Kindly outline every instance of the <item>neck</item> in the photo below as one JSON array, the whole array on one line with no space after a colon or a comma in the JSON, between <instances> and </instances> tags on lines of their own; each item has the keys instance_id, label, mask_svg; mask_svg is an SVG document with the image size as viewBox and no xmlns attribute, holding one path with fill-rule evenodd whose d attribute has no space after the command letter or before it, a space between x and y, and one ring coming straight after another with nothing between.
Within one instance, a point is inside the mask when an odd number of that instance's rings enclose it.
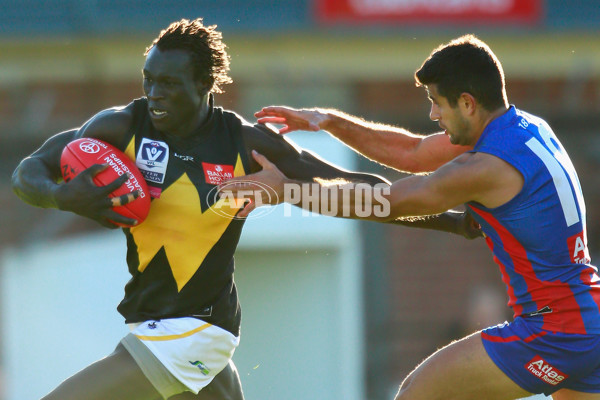
<instances>
[{"instance_id":1,"label":"neck","mask_svg":"<svg viewBox=\"0 0 600 400\"><path fill-rule=\"evenodd\" d=\"M499 108L489 113L484 120L484 125L483 123L484 128L491 122L495 119L499 117L508 111L508 107L504 105L504 107Z\"/></svg>"},{"instance_id":2,"label":"neck","mask_svg":"<svg viewBox=\"0 0 600 400\"><path fill-rule=\"evenodd\" d=\"M508 110L508 106L505 107L501 107L491 112L486 112L481 115L479 126L477 130L476 141L479 138L487 126L494 120L502 115Z\"/></svg>"},{"instance_id":3,"label":"neck","mask_svg":"<svg viewBox=\"0 0 600 400\"><path fill-rule=\"evenodd\" d=\"M212 101L208 99L211 97L207 94L206 96L203 96L200 103L195 117L190 123L185 130L185 134L181 132L175 135L182 138L188 138L196 134L201 126L206 123L210 115L212 107Z\"/></svg>"}]
</instances>

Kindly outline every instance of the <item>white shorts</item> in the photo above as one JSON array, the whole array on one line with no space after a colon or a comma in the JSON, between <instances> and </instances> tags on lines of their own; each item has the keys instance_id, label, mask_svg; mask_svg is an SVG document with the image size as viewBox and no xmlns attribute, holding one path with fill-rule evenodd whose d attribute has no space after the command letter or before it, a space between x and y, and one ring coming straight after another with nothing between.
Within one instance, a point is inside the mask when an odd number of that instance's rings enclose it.
<instances>
[{"instance_id":1,"label":"white shorts","mask_svg":"<svg viewBox=\"0 0 600 400\"><path fill-rule=\"evenodd\" d=\"M213 378L227 366L239 344L239 338L227 331L197 318L184 317L182 318L165 319L158 321L147 321L142 323L130 324L131 333L141 341L173 376L196 394L211 382Z\"/></svg>"}]
</instances>

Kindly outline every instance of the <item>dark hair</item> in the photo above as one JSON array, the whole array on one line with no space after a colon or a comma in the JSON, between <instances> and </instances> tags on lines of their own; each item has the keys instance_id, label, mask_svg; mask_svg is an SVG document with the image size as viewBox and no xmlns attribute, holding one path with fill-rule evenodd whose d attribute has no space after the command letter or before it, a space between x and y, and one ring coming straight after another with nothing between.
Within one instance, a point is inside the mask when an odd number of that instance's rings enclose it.
<instances>
[{"instance_id":1,"label":"dark hair","mask_svg":"<svg viewBox=\"0 0 600 400\"><path fill-rule=\"evenodd\" d=\"M222 93L221 85L231 83L232 79L228 76L230 59L226 51L226 46L222 41L222 33L216 30L216 25L204 26L202 18L198 18L192 21L185 19L172 23L165 29L161 31L159 35L146 50L144 56L156 45L161 51L168 50L183 50L189 52L193 68L194 78L208 85L211 92Z\"/></svg>"},{"instance_id":2,"label":"dark hair","mask_svg":"<svg viewBox=\"0 0 600 400\"><path fill-rule=\"evenodd\" d=\"M501 107L506 107L507 103L503 70L501 64L489 47L474 35L465 35L435 49L415 74L416 86L436 84L439 94L446 98L451 106L455 107L461 94L466 92L470 94L488 111L493 111Z\"/></svg>"}]
</instances>

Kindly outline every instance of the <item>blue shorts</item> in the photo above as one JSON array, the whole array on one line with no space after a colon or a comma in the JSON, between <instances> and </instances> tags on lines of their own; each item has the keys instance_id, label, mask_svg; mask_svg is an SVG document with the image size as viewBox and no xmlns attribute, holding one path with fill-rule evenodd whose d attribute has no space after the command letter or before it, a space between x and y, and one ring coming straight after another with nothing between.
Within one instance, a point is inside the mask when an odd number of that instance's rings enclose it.
<instances>
[{"instance_id":1,"label":"blue shorts","mask_svg":"<svg viewBox=\"0 0 600 400\"><path fill-rule=\"evenodd\" d=\"M485 329L481 332L482 342L489 356L494 362L507 376L524 389L532 393L543 393L547 395L564 388L587 393L600 393L600 335L590 335L555 333L538 328L539 324L529 318L517 317L514 321Z\"/></svg>"}]
</instances>

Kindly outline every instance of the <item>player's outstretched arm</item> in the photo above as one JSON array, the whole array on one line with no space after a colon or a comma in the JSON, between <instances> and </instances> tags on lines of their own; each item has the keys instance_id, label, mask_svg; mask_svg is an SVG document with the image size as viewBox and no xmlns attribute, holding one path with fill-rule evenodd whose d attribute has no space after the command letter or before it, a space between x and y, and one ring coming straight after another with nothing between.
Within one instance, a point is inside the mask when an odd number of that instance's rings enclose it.
<instances>
[{"instance_id":1,"label":"player's outstretched arm","mask_svg":"<svg viewBox=\"0 0 600 400\"><path fill-rule=\"evenodd\" d=\"M349 171L320 158L317 154L298 147L286 138L278 135L266 126L258 124L252 128L248 127L245 131L245 141L253 172L261 171L262 167L250 153L254 151L262 154L270 160L289 178L305 182L328 181L341 181L358 183L360 182L372 184L383 183L389 184L388 180L378 175L360 172Z\"/></svg>"},{"instance_id":2,"label":"player's outstretched arm","mask_svg":"<svg viewBox=\"0 0 600 400\"><path fill-rule=\"evenodd\" d=\"M405 129L387 125L372 123L339 111L331 109L298 109L282 106L272 106L263 108L255 114L259 123L268 123L284 125L278 132L282 134L298 130L317 131L323 129L359 153L374 161L401 171L412 173L422 173L433 171L471 148L469 147L453 145L445 134L441 133L425 136L414 134Z\"/></svg>"},{"instance_id":3,"label":"player's outstretched arm","mask_svg":"<svg viewBox=\"0 0 600 400\"><path fill-rule=\"evenodd\" d=\"M347 171L332 164L307 151L299 149L283 138L274 134L269 128L258 125L252 130L246 130L245 141L248 148L253 150L250 159L254 161L252 171L256 173L247 177L269 185L279 186L281 182L269 181L273 176L282 180L288 178L300 183L316 184L320 183L337 185L341 182L353 184L359 183L371 186L390 187L390 182L384 178L376 175L366 173ZM409 221L389 221L402 225L450 232L462 235L466 237L477 237L480 233L467 229L461 221L460 213L444 213L437 215L433 215L425 219ZM257 203L249 203L251 204L237 216L243 217L248 215ZM254 149L267 153L273 164L268 161L266 156L257 153ZM279 193L280 200L284 200L285 193ZM258 160L266 160L262 165Z\"/></svg>"},{"instance_id":4,"label":"player's outstretched arm","mask_svg":"<svg viewBox=\"0 0 600 400\"><path fill-rule=\"evenodd\" d=\"M312 211L333 216L387 222L391 222L404 217L438 215L470 201L475 201L489 208L499 207L509 201L520 192L523 184L523 177L516 169L500 159L483 153L471 153L462 155L428 176L412 176L395 181L391 185L383 184L341 184L323 185L319 183L308 185L288 177L263 155L253 152L253 156L261 166L263 170L245 177L235 178L227 182L224 192L236 198L243 191L261 198L257 201L250 204L270 204L275 198L279 202L284 201ZM264 187L270 188L271 193L265 193Z\"/></svg>"},{"instance_id":5,"label":"player's outstretched arm","mask_svg":"<svg viewBox=\"0 0 600 400\"><path fill-rule=\"evenodd\" d=\"M102 187L97 187L93 181L94 176L106 168L106 165L95 165L85 170L67 183L62 181L62 175L60 169L60 157L65 146L71 141L80 137L94 137L115 143L117 136L112 130L119 127L124 119L122 115L111 117L109 112L103 112L93 118L81 128L63 132L53 136L44 143L40 148L20 162L12 176L12 186L14 193L25 202L36 207L53 208L71 212L94 220L107 227L114 228L118 227L112 221L126 225L135 225L135 220L124 217L112 210L112 206L126 204L136 198L136 192L112 199L108 195L121 186L128 179L127 175L123 175L107 185ZM126 128L121 132L125 133Z\"/></svg>"},{"instance_id":6,"label":"player's outstretched arm","mask_svg":"<svg viewBox=\"0 0 600 400\"><path fill-rule=\"evenodd\" d=\"M419 228L435 230L458 234L468 239L473 239L483 237L483 234L479 225L467 210L462 212L451 210L441 214L428 216L423 218L402 218L390 221L387 223L415 228Z\"/></svg>"}]
</instances>

